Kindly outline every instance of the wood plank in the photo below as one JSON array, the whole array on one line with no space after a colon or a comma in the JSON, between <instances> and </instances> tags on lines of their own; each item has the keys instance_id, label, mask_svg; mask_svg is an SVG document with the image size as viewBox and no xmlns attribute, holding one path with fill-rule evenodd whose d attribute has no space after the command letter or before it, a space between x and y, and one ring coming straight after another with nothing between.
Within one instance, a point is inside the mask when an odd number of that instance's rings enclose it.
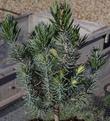
<instances>
[{"instance_id":1,"label":"wood plank","mask_svg":"<svg viewBox=\"0 0 110 121\"><path fill-rule=\"evenodd\" d=\"M20 92L15 95L12 96L0 102L0 110L4 109L5 108L10 104L19 99L26 95L26 92L22 90Z\"/></svg>"},{"instance_id":2,"label":"wood plank","mask_svg":"<svg viewBox=\"0 0 110 121\"><path fill-rule=\"evenodd\" d=\"M14 64L14 65L7 67L3 69L0 69L0 79L1 79L16 72L17 64Z\"/></svg>"},{"instance_id":3,"label":"wood plank","mask_svg":"<svg viewBox=\"0 0 110 121\"><path fill-rule=\"evenodd\" d=\"M91 34L86 40L86 41L90 41L96 39L100 37L102 37L107 34L110 33L110 27L105 28L103 30L103 28L99 30L101 31L96 31L95 33L91 33Z\"/></svg>"}]
</instances>

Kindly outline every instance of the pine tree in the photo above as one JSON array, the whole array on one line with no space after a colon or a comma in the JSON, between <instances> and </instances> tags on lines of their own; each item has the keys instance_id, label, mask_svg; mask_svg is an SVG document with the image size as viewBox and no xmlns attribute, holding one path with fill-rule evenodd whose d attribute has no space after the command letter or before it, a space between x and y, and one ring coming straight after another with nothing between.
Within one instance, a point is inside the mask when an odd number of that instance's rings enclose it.
<instances>
[{"instance_id":1,"label":"pine tree","mask_svg":"<svg viewBox=\"0 0 110 121\"><path fill-rule=\"evenodd\" d=\"M77 25L73 25L74 20L72 19L72 15L71 10L69 6L66 2L62 3L56 2L50 9L52 17L50 20L50 24L41 23L36 26L29 40L25 42L21 43L17 42L20 30L17 25L17 22L11 17L7 17L2 23L2 36L7 43L11 46L11 57L19 63L18 79L23 81L26 87L27 92L28 92L27 96L27 100L30 106L34 107L37 112L37 116L39 119L44 112L52 111L54 115L54 121L60 121L60 116L61 106L65 107L68 102L73 102L73 100L79 96L78 101L81 97L80 94L88 93L90 89L94 82L94 76L96 72L103 64L103 60L101 57L97 56L99 51L96 48L93 52L92 56L90 57L88 62L89 68L95 68L95 71L89 71L89 77L88 74L88 68L87 64L82 64L78 65L77 62L80 56L79 50L85 42L85 37L82 39L80 39L80 33L79 35L80 27ZM96 67L97 65L98 63L98 67Z\"/></svg>"}]
</instances>

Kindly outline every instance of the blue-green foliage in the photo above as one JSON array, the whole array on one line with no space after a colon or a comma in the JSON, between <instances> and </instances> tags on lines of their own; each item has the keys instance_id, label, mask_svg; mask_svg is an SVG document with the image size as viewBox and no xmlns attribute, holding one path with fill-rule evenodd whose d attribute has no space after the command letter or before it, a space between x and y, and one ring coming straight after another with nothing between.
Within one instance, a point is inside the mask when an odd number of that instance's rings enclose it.
<instances>
[{"instance_id":1,"label":"blue-green foliage","mask_svg":"<svg viewBox=\"0 0 110 121\"><path fill-rule=\"evenodd\" d=\"M55 3L55 5L50 9L52 17L50 20L50 24L41 23L36 26L34 31L31 37L28 41L21 43L16 42L20 30L17 25L16 21L14 19L6 18L2 23L2 35L6 41L11 45L12 52L11 53L12 57L19 63L18 79L24 82L27 92L27 101L32 110L33 108L33 113L38 117L45 116L42 114L46 114L53 111L54 105L58 105L62 110L70 101L74 105L76 101L83 100L85 94L88 93L89 89L94 82L94 74L90 72L90 76L86 76L87 68L86 64L77 65L77 61L80 56L79 49L85 42L85 36L82 40L79 33L80 27L73 24L74 20L72 18L72 14L69 6L66 2L63 4ZM96 72L102 64L102 61L95 59L92 54L92 58L89 62L90 66L95 67Z\"/></svg>"}]
</instances>

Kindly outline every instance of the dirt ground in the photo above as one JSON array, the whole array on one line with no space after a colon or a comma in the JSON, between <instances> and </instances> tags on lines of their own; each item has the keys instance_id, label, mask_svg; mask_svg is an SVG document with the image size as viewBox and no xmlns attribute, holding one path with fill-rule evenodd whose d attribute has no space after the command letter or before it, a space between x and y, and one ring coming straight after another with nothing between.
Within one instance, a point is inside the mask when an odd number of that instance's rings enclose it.
<instances>
[{"instance_id":1,"label":"dirt ground","mask_svg":"<svg viewBox=\"0 0 110 121\"><path fill-rule=\"evenodd\" d=\"M107 24L110 24L110 0L67 0L70 4L72 8L73 13L75 17L76 18L80 19L84 19L92 21L95 21ZM38 12L40 11L49 9L49 6L56 0L0 0L0 8L3 8L15 11L19 13L20 13L24 14L22 13L34 12ZM5 12L1 12L0 10L0 15L2 19L7 13ZM63 0L58 0L61 1Z\"/></svg>"}]
</instances>

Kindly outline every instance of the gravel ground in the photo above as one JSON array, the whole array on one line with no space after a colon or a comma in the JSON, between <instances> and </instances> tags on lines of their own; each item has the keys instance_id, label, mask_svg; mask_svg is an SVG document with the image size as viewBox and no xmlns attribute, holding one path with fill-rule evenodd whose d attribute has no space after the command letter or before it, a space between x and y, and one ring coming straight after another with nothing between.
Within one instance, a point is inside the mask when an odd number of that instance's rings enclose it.
<instances>
[{"instance_id":1,"label":"gravel ground","mask_svg":"<svg viewBox=\"0 0 110 121\"><path fill-rule=\"evenodd\" d=\"M5 109L0 111L0 121L26 121L26 117L25 113L24 102L20 100L18 101L13 104L9 106Z\"/></svg>"},{"instance_id":2,"label":"gravel ground","mask_svg":"<svg viewBox=\"0 0 110 121\"><path fill-rule=\"evenodd\" d=\"M70 3L72 9L73 15L74 13L75 18L87 20L96 21L103 23L110 24L110 0L68 0L69 4ZM34 12L38 12L43 10L47 10L48 9L49 11L49 6L51 6L51 4L56 0L0 0L0 8L3 8L14 11L15 12L21 13L24 14L22 13ZM0 19L4 17L7 13L7 12L0 11ZM61 1L63 0L58 0Z\"/></svg>"}]
</instances>

